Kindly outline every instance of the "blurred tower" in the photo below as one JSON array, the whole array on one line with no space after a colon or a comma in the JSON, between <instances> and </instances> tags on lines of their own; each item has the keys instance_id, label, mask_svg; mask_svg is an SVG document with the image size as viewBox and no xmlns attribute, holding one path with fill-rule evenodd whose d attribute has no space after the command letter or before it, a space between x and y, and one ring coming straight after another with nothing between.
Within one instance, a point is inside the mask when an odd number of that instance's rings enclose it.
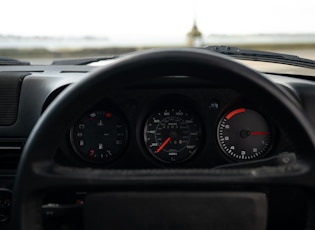
<instances>
[{"instance_id":1,"label":"blurred tower","mask_svg":"<svg viewBox=\"0 0 315 230\"><path fill-rule=\"evenodd\" d=\"M201 47L203 45L202 38L202 34L198 29L196 24L196 20L194 20L194 23L192 28L190 32L188 33L187 34L187 46L190 47Z\"/></svg>"}]
</instances>

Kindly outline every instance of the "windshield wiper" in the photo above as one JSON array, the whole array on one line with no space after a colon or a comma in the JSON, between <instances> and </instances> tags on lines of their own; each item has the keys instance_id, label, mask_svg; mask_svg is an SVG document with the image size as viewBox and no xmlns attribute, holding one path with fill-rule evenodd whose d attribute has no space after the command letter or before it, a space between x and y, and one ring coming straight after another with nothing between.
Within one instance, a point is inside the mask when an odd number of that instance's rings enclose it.
<instances>
[{"instance_id":1,"label":"windshield wiper","mask_svg":"<svg viewBox=\"0 0 315 230\"><path fill-rule=\"evenodd\" d=\"M4 57L0 57L0 66L16 65L30 65L30 62L22 61L14 59Z\"/></svg>"},{"instance_id":2,"label":"windshield wiper","mask_svg":"<svg viewBox=\"0 0 315 230\"><path fill-rule=\"evenodd\" d=\"M315 61L309 59L301 58L298 56L279 53L265 51L251 50L243 49L235 47L225 46L207 46L203 48L203 49L227 55L238 59L255 61L268 62L281 64L290 65L301 67L315 69Z\"/></svg>"}]
</instances>

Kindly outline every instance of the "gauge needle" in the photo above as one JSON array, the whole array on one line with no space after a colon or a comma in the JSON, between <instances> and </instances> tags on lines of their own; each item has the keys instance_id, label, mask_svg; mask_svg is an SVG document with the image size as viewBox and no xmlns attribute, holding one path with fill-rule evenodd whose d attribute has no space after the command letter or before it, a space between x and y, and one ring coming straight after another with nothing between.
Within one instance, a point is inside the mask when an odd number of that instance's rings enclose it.
<instances>
[{"instance_id":1,"label":"gauge needle","mask_svg":"<svg viewBox=\"0 0 315 230\"><path fill-rule=\"evenodd\" d=\"M261 132L255 131L257 132L250 132L251 137L252 136L263 135L268 135L271 133L269 132Z\"/></svg>"},{"instance_id":2,"label":"gauge needle","mask_svg":"<svg viewBox=\"0 0 315 230\"><path fill-rule=\"evenodd\" d=\"M157 150L156 153L159 153L166 145L171 139L169 136L161 145Z\"/></svg>"}]
</instances>

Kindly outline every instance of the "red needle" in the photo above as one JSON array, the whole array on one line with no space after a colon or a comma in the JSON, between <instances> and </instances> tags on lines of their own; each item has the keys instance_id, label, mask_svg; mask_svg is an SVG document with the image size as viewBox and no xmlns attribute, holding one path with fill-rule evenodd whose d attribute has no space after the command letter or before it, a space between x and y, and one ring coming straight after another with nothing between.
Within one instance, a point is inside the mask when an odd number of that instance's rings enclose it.
<instances>
[{"instance_id":1,"label":"red needle","mask_svg":"<svg viewBox=\"0 0 315 230\"><path fill-rule=\"evenodd\" d=\"M156 153L159 153L166 145L171 139L172 138L168 137L157 150Z\"/></svg>"},{"instance_id":2,"label":"red needle","mask_svg":"<svg viewBox=\"0 0 315 230\"><path fill-rule=\"evenodd\" d=\"M259 132L255 131L257 132L250 132L251 137L252 136L263 135L268 135L271 133L269 132Z\"/></svg>"}]
</instances>

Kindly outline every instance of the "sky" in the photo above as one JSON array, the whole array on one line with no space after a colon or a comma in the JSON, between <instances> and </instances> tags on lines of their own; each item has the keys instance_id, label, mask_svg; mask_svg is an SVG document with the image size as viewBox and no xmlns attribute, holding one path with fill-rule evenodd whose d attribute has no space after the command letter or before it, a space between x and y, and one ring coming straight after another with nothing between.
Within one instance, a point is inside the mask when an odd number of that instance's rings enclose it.
<instances>
[{"instance_id":1,"label":"sky","mask_svg":"<svg viewBox=\"0 0 315 230\"><path fill-rule=\"evenodd\" d=\"M209 0L104 0L11 0L1 2L0 25L0 34L5 35L36 36L77 37L84 36L107 37L123 36L133 38L155 36L174 37L186 34L191 28L195 18L199 29L204 34L246 34L269 33L315 33L315 0L219 0L215 1Z\"/></svg>"}]
</instances>

